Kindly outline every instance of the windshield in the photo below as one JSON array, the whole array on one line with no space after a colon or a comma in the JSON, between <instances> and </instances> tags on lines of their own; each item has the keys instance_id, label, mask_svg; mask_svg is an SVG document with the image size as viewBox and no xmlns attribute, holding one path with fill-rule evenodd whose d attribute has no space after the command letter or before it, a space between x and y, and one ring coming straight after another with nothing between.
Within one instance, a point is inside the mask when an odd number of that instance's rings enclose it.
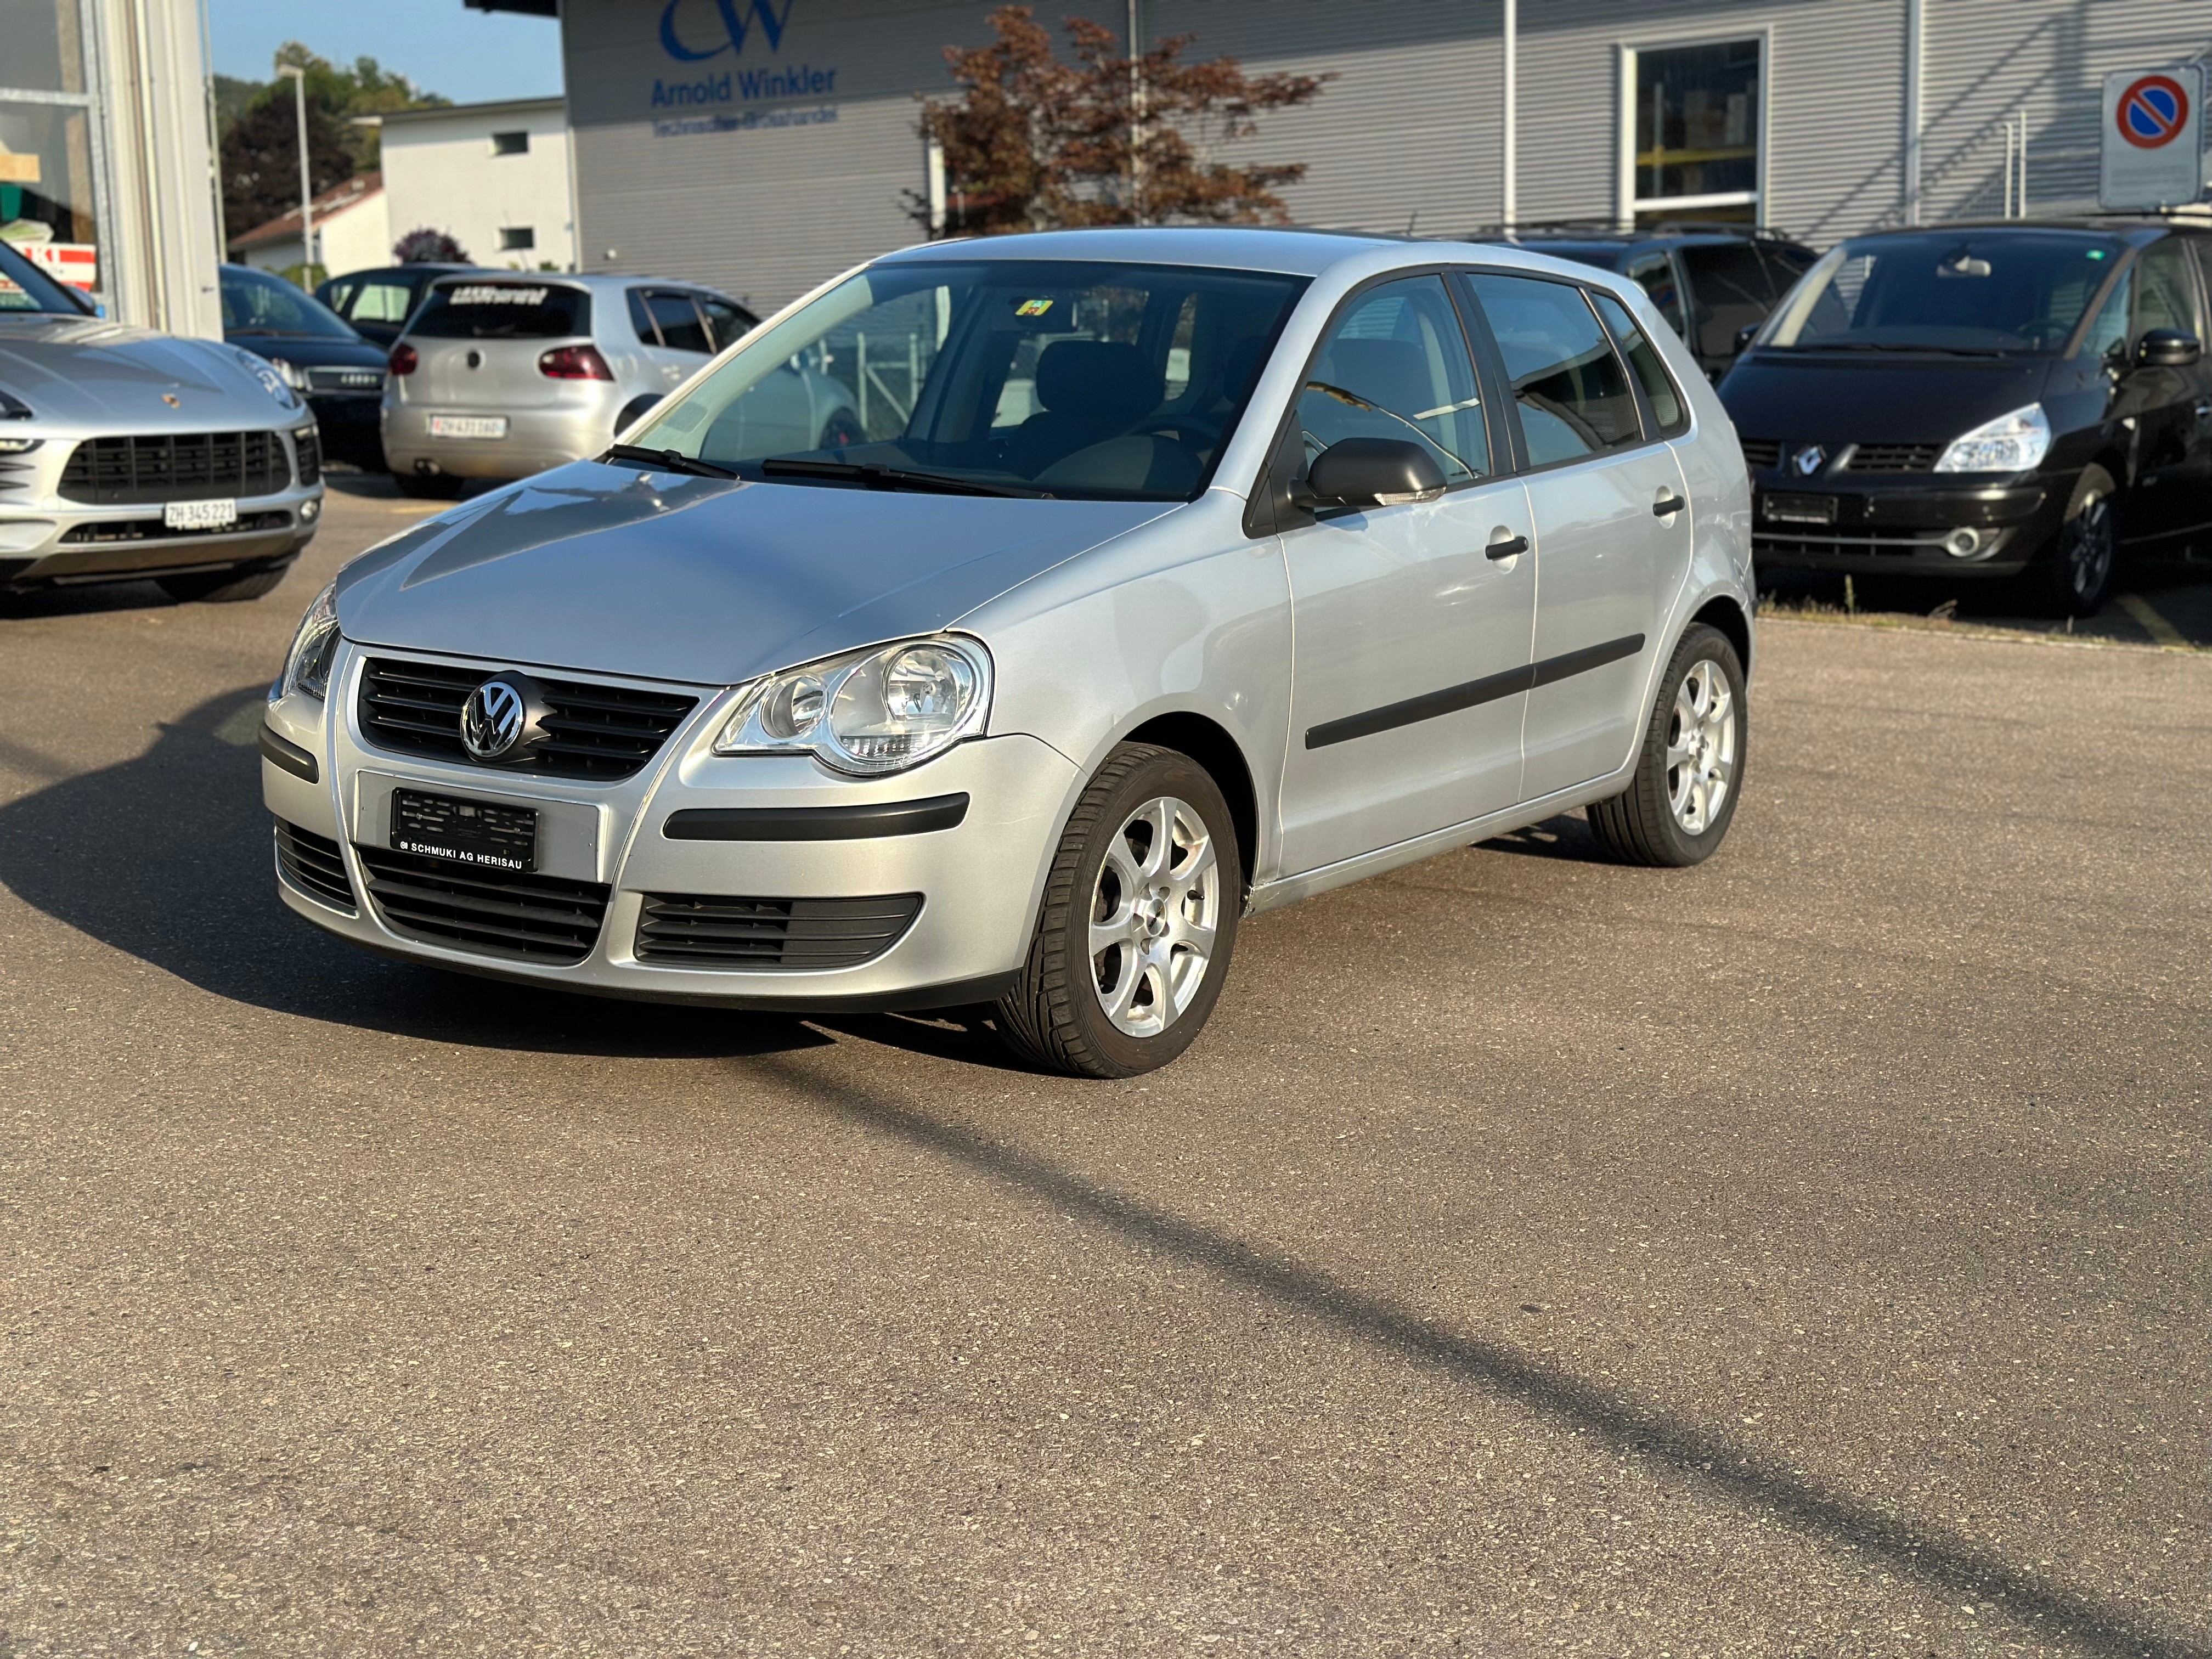
<instances>
[{"instance_id":1,"label":"windshield","mask_svg":"<svg viewBox=\"0 0 2212 1659\"><path fill-rule=\"evenodd\" d=\"M2118 240L2101 234L2059 231L1934 232L1848 240L1812 267L1757 341L1759 345L1785 349L1936 350L1978 355L2054 354L2062 349L2124 252Z\"/></svg>"},{"instance_id":2,"label":"windshield","mask_svg":"<svg viewBox=\"0 0 2212 1659\"><path fill-rule=\"evenodd\" d=\"M284 336L351 340L357 337L353 329L314 298L283 279L242 266L224 266L220 274L220 294L225 337Z\"/></svg>"},{"instance_id":3,"label":"windshield","mask_svg":"<svg viewBox=\"0 0 2212 1659\"><path fill-rule=\"evenodd\" d=\"M634 440L641 447L676 451L750 477L790 477L791 457L823 464L817 476L878 468L1058 498L1190 500L1203 486L1305 278L1281 275L1115 263L933 260L884 264L859 274L777 325L757 333L686 395L662 409Z\"/></svg>"},{"instance_id":4,"label":"windshield","mask_svg":"<svg viewBox=\"0 0 2212 1659\"><path fill-rule=\"evenodd\" d=\"M30 260L4 241L0 241L0 313L40 313L78 317L88 314L72 301L61 284L34 265Z\"/></svg>"},{"instance_id":5,"label":"windshield","mask_svg":"<svg viewBox=\"0 0 2212 1659\"><path fill-rule=\"evenodd\" d=\"M590 296L584 290L546 283L470 281L443 283L435 287L405 331L414 338L561 338L590 334Z\"/></svg>"}]
</instances>

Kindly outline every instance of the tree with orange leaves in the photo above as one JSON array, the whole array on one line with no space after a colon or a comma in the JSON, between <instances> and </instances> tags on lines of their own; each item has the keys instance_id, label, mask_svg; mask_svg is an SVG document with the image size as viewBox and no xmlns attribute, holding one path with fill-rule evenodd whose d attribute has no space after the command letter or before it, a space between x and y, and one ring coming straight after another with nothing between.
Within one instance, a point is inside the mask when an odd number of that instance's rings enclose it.
<instances>
[{"instance_id":1,"label":"tree with orange leaves","mask_svg":"<svg viewBox=\"0 0 2212 1659\"><path fill-rule=\"evenodd\" d=\"M1247 75L1235 58L1182 62L1194 34L1164 38L1132 61L1115 32L1083 18L1065 19L1071 63L1055 57L1052 38L1027 6L1008 4L990 15L996 44L944 52L960 96L946 101L925 100L921 131L942 147L947 184L946 232L973 234L1103 225L1286 222L1287 214L1277 191L1304 178L1304 164L1233 166L1210 159L1216 147L1254 137L1261 112L1309 104L1330 76ZM915 217L928 226L931 205L909 191Z\"/></svg>"}]
</instances>

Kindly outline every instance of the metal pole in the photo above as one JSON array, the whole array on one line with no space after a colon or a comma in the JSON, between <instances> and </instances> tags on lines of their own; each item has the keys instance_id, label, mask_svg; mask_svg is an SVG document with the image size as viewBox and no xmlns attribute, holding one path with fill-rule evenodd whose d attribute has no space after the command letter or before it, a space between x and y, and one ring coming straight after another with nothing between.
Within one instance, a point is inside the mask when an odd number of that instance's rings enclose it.
<instances>
[{"instance_id":1,"label":"metal pole","mask_svg":"<svg viewBox=\"0 0 2212 1659\"><path fill-rule=\"evenodd\" d=\"M2004 144L2002 217L2008 221L2014 217L2013 204L2014 147L2014 131L2012 118L2008 114L2003 125Z\"/></svg>"},{"instance_id":2,"label":"metal pole","mask_svg":"<svg viewBox=\"0 0 2212 1659\"><path fill-rule=\"evenodd\" d=\"M295 86L295 107L300 167L303 258L301 287L312 293L315 285L312 274L315 264L308 132L305 101L305 69L300 65L280 65L278 74L294 79Z\"/></svg>"},{"instance_id":3,"label":"metal pole","mask_svg":"<svg viewBox=\"0 0 2212 1659\"><path fill-rule=\"evenodd\" d=\"M1925 46L1926 0L1907 0L1905 49L1905 52L1903 176L1901 182L1905 222L1916 226L1923 222L1922 178L1924 114L1923 78Z\"/></svg>"},{"instance_id":4,"label":"metal pole","mask_svg":"<svg viewBox=\"0 0 2212 1659\"><path fill-rule=\"evenodd\" d=\"M2027 111L2023 107L2017 112L2019 126L2018 155L2019 179L2016 194L2019 217L2024 219L2029 216L2027 196L2028 124Z\"/></svg>"},{"instance_id":5,"label":"metal pole","mask_svg":"<svg viewBox=\"0 0 2212 1659\"><path fill-rule=\"evenodd\" d=\"M1517 221L1517 0L1503 0L1502 49L1502 147L1501 220L1510 229Z\"/></svg>"},{"instance_id":6,"label":"metal pole","mask_svg":"<svg viewBox=\"0 0 2212 1659\"><path fill-rule=\"evenodd\" d=\"M1146 94L1141 66L1140 0L1127 0L1127 37L1130 69L1131 112L1129 131L1130 159L1131 214L1133 224L1145 223L1143 137Z\"/></svg>"}]
</instances>

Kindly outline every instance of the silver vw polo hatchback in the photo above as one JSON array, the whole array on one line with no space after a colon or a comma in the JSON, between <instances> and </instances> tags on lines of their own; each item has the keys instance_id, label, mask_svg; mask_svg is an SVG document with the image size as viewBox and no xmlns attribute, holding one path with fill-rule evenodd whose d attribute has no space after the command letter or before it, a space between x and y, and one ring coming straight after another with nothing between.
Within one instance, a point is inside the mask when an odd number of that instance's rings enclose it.
<instances>
[{"instance_id":1,"label":"silver vw polo hatchback","mask_svg":"<svg viewBox=\"0 0 2212 1659\"><path fill-rule=\"evenodd\" d=\"M1231 966L1239 919L1579 806L1613 854L1644 865L1694 865L1724 837L1744 782L1753 602L1746 468L1729 424L1698 368L1632 283L1518 250L1287 232L1159 228L1054 234L908 249L830 282L713 360L607 451L460 505L358 556L310 607L270 697L262 750L283 902L329 931L387 954L552 988L760 1010L994 1008L996 1028L1030 1061L1085 1076L1129 1075L1172 1060L1204 1025ZM829 447L788 420L782 376L796 360L842 381L858 428Z\"/></svg>"}]
</instances>

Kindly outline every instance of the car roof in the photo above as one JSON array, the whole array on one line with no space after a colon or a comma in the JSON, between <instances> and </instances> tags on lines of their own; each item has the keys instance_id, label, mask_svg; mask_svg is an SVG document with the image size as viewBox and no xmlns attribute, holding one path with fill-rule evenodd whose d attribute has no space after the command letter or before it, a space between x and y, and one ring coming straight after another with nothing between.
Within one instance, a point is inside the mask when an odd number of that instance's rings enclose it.
<instances>
[{"instance_id":1,"label":"car roof","mask_svg":"<svg viewBox=\"0 0 2212 1659\"><path fill-rule=\"evenodd\" d=\"M2116 235L2134 247L2172 234L2203 234L2212 229L2212 223L2171 218L2120 215L2095 215L2063 217L1954 221L1914 226L1894 226L1856 234L1848 240L1968 232L1979 235L1995 234L2028 234L2055 231Z\"/></svg>"},{"instance_id":2,"label":"car roof","mask_svg":"<svg viewBox=\"0 0 2212 1659\"><path fill-rule=\"evenodd\" d=\"M1383 249L1436 246L1427 241L1400 236L1287 228L1191 226L1188 227L1100 228L949 240L924 244L889 253L877 264L951 260L1078 260L1209 266L1313 276L1340 263Z\"/></svg>"}]
</instances>

